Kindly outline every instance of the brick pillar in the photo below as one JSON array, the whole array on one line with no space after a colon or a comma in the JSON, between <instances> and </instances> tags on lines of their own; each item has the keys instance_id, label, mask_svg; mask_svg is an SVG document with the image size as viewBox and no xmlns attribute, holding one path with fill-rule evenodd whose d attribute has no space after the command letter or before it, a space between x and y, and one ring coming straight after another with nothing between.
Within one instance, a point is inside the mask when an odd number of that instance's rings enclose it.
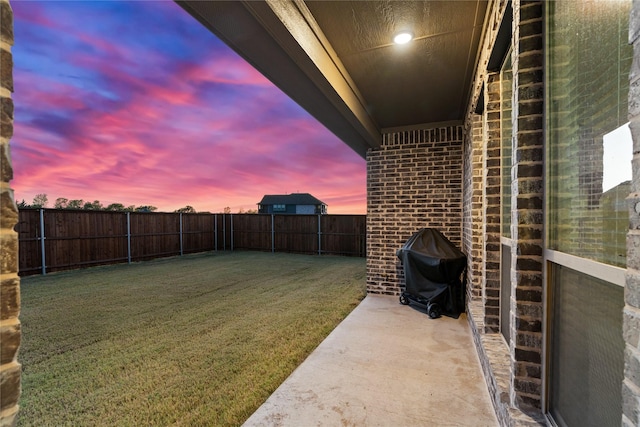
<instances>
[{"instance_id":1,"label":"brick pillar","mask_svg":"<svg viewBox=\"0 0 640 427\"><path fill-rule=\"evenodd\" d=\"M396 252L415 231L427 227L436 228L460 248L462 235L462 152L463 130L461 126L446 127L397 132L385 134L380 148L367 153L367 292L376 294L399 295L404 285L403 272Z\"/></svg>"},{"instance_id":2,"label":"brick pillar","mask_svg":"<svg viewBox=\"0 0 640 427\"><path fill-rule=\"evenodd\" d=\"M467 286L467 299L478 299L482 297L482 281L484 235L483 230L484 225L483 216L483 135L482 116L473 114L465 137L464 154L463 217L463 252L467 254L468 275Z\"/></svg>"},{"instance_id":3,"label":"brick pillar","mask_svg":"<svg viewBox=\"0 0 640 427\"><path fill-rule=\"evenodd\" d=\"M13 43L13 14L8 0L0 0L0 174L2 179L0 185L0 343L0 426L12 426L17 423L18 401L20 394L20 381L21 367L17 360L17 354L21 339L20 324L18 319L20 303L18 269L18 237L14 229L18 219L18 212L9 183L13 176L9 150L9 141L13 133L13 104L11 96L13 91L12 62L11 47Z\"/></svg>"},{"instance_id":4,"label":"brick pillar","mask_svg":"<svg viewBox=\"0 0 640 427\"><path fill-rule=\"evenodd\" d=\"M512 287L511 312L511 334L512 388L511 401L525 412L540 412L542 393L541 364L542 360L543 277L542 270L543 226L543 160L544 156L543 105L543 6L541 1L515 1L514 6L514 20L517 24L514 31L513 77L517 95L513 110L514 124L512 183L512 214L511 283Z\"/></svg>"},{"instance_id":5,"label":"brick pillar","mask_svg":"<svg viewBox=\"0 0 640 427\"><path fill-rule=\"evenodd\" d=\"M634 58L629 78L630 82L628 106L628 111L633 142L632 178L631 193L628 198L630 209L630 229L627 236L627 268L625 294L625 306L623 314L623 334L625 342L625 361L624 378L622 386L622 426L640 426L640 285L640 219L640 164L640 2L634 1L630 16L629 31L629 42L634 46Z\"/></svg>"},{"instance_id":6,"label":"brick pillar","mask_svg":"<svg viewBox=\"0 0 640 427\"><path fill-rule=\"evenodd\" d=\"M500 246L501 224L501 118L500 113L501 85L499 73L489 73L487 79L485 98L486 102L485 115L486 142L483 153L484 161L484 221L484 285L483 289L484 325L486 334L499 332L500 304Z\"/></svg>"}]
</instances>

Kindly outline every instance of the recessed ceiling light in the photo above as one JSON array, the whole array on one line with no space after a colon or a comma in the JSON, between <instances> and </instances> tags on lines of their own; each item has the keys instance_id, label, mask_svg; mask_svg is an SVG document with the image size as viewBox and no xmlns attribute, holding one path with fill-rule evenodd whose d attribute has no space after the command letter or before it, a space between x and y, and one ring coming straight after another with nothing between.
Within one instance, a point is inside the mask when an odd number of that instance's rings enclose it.
<instances>
[{"instance_id":1,"label":"recessed ceiling light","mask_svg":"<svg viewBox=\"0 0 640 427\"><path fill-rule=\"evenodd\" d=\"M393 41L397 44L405 44L412 40L413 39L413 35L412 33L407 31L403 31L395 35Z\"/></svg>"}]
</instances>

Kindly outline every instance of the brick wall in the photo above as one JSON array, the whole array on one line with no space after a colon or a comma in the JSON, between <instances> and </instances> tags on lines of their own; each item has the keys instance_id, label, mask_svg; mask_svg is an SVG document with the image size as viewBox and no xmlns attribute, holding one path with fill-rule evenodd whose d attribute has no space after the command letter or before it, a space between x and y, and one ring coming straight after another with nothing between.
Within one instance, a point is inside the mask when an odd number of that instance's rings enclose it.
<instances>
[{"instance_id":1,"label":"brick wall","mask_svg":"<svg viewBox=\"0 0 640 427\"><path fill-rule=\"evenodd\" d=\"M483 136L482 115L473 115L467 126L464 143L464 152L463 165L464 169L463 202L463 237L462 250L467 256L467 296L468 300L481 298L483 286L483 249L484 245L483 224L483 178L484 174L483 163Z\"/></svg>"},{"instance_id":2,"label":"brick wall","mask_svg":"<svg viewBox=\"0 0 640 427\"><path fill-rule=\"evenodd\" d=\"M511 307L512 401L523 410L539 411L542 406L542 360L543 280L542 261L543 239L543 161L544 157L543 104L543 4L539 1L514 3L514 19L517 24L514 33L514 86L518 95L514 104L514 131L512 185L512 234L511 271L512 293Z\"/></svg>"},{"instance_id":3,"label":"brick wall","mask_svg":"<svg viewBox=\"0 0 640 427\"><path fill-rule=\"evenodd\" d=\"M415 231L427 227L436 228L457 246L461 248L462 230L462 170L463 128L459 126L444 127L384 134L380 149L370 150L367 155L367 247L367 291L374 294L399 295L404 284L403 272L396 252Z\"/></svg>"},{"instance_id":4,"label":"brick wall","mask_svg":"<svg viewBox=\"0 0 640 427\"><path fill-rule=\"evenodd\" d=\"M7 0L0 0L0 173L1 177L0 188L0 332L0 426L11 426L17 424L18 402L20 394L20 381L21 365L16 361L21 337L20 323L18 319L20 304L19 279L17 274L18 266L18 235L13 229L18 219L18 212L14 200L13 192L9 186L13 173L9 150L9 141L13 133L13 104L11 96L13 88L11 47L13 43L13 13Z\"/></svg>"},{"instance_id":5,"label":"brick wall","mask_svg":"<svg viewBox=\"0 0 640 427\"><path fill-rule=\"evenodd\" d=\"M468 189L464 190L465 248L480 247L479 256L471 259L474 277L468 305L468 317L490 394L500 425L541 425L545 422L541 412L542 386L541 374L542 352L542 271L543 109L543 47L542 42L543 24L542 1L515 1L511 3L513 8L512 35L513 100L511 122L506 123L500 113L501 89L500 75L488 70L488 58L493 50L500 22L506 14L507 3L500 1L491 4L474 84L474 92L465 123L467 133L477 133L479 157L470 137L465 146L465 184L473 186L478 179L482 193L477 205ZM507 301L510 318L509 341L506 345L500 330L501 270L501 236L504 232L511 237L511 264L504 266L511 297ZM511 127L511 169L502 166L502 154L503 126ZM504 218L500 200L511 193L511 218ZM483 112L481 121L474 113L477 109ZM510 222L510 230L504 227ZM502 219L511 220L502 224Z\"/></svg>"},{"instance_id":6,"label":"brick wall","mask_svg":"<svg viewBox=\"0 0 640 427\"><path fill-rule=\"evenodd\" d=\"M640 425L640 276L640 216L636 207L640 205L640 3L634 1L629 26L629 41L634 45L634 58L629 77L630 84L629 97L629 116L633 140L633 171L631 189L631 193L628 198L630 209L630 229L627 236L627 266L625 296L625 306L623 314L623 334L625 342L625 368L622 388L623 404L622 425L630 427Z\"/></svg>"}]
</instances>

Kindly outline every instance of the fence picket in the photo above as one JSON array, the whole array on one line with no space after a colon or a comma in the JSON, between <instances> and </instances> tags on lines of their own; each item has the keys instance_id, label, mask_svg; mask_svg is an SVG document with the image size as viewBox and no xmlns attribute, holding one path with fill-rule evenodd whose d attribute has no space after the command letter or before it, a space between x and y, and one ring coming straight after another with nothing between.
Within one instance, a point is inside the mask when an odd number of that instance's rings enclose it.
<instances>
[{"instance_id":1,"label":"fence picket","mask_svg":"<svg viewBox=\"0 0 640 427\"><path fill-rule=\"evenodd\" d=\"M126 216L127 226L127 255L128 263L130 264L132 263L131 252L131 235L130 216L130 212L127 212Z\"/></svg>"},{"instance_id":2,"label":"fence picket","mask_svg":"<svg viewBox=\"0 0 640 427\"><path fill-rule=\"evenodd\" d=\"M318 238L318 255L321 255L322 253L322 238L321 221L321 217L319 214L317 217L317 226L318 232L317 230Z\"/></svg>"},{"instance_id":3,"label":"fence picket","mask_svg":"<svg viewBox=\"0 0 640 427\"><path fill-rule=\"evenodd\" d=\"M41 274L46 276L46 263L45 244L45 240L44 215L44 209L40 209L39 215L40 223L40 234L41 256Z\"/></svg>"},{"instance_id":4,"label":"fence picket","mask_svg":"<svg viewBox=\"0 0 640 427\"><path fill-rule=\"evenodd\" d=\"M183 214L181 213L179 213L179 226L180 246L180 255L182 256L184 255L183 236Z\"/></svg>"}]
</instances>

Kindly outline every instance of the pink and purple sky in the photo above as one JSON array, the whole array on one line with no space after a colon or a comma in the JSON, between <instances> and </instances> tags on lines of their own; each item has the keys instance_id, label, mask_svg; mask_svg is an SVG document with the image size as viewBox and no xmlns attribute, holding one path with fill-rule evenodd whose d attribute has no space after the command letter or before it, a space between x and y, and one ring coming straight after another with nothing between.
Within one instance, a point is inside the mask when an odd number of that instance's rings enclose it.
<instances>
[{"instance_id":1,"label":"pink and purple sky","mask_svg":"<svg viewBox=\"0 0 640 427\"><path fill-rule=\"evenodd\" d=\"M161 211L172 211L190 204L198 211L220 212L227 206L233 211L254 209L264 194L310 193L329 205L329 213L363 214L366 210L366 162L172 1L13 1L15 34L14 73L15 132L10 146L16 175L12 183L17 201L31 202L36 193L47 193L50 208L57 197L133 205L154 205Z\"/></svg>"}]
</instances>

